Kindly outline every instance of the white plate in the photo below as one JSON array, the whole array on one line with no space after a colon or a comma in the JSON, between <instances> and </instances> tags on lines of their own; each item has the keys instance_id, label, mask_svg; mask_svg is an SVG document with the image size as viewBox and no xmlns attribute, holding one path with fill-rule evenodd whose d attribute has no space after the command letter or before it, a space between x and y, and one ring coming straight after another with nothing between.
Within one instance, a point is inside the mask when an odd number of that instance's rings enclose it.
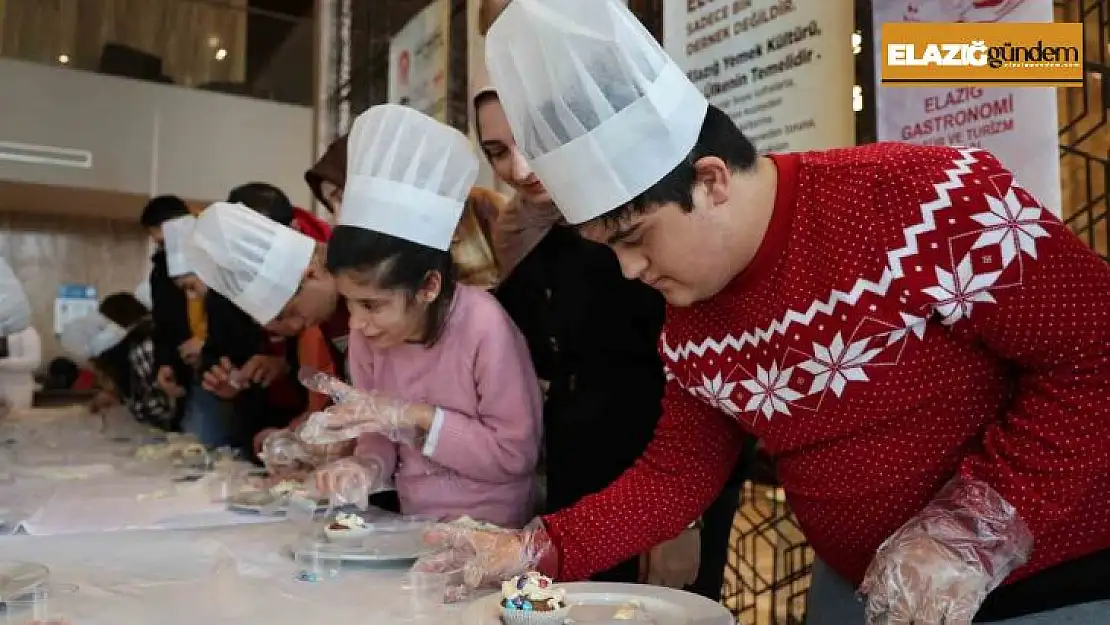
<instances>
[{"instance_id":1,"label":"white plate","mask_svg":"<svg viewBox=\"0 0 1110 625\"><path fill-rule=\"evenodd\" d=\"M49 571L47 567L39 564L17 561L0 561L0 600L15 598L25 595L32 588L48 581Z\"/></svg>"},{"instance_id":2,"label":"white plate","mask_svg":"<svg viewBox=\"0 0 1110 625\"><path fill-rule=\"evenodd\" d=\"M306 554L314 550L322 556L342 561L373 563L393 563L410 562L435 551L423 541L423 532L390 532L370 535L361 545L351 545L327 542L326 539L302 542L288 547L289 551L296 557L301 554Z\"/></svg>"},{"instance_id":3,"label":"white plate","mask_svg":"<svg viewBox=\"0 0 1110 625\"><path fill-rule=\"evenodd\" d=\"M637 601L657 625L735 625L735 619L724 607L700 596L668 588L634 584L582 582L559 585L567 591L567 601L571 608L571 619L578 610L590 610L594 606L611 606L615 609L632 601ZM501 625L500 593L476 600L465 611L461 622L471 625Z\"/></svg>"}]
</instances>

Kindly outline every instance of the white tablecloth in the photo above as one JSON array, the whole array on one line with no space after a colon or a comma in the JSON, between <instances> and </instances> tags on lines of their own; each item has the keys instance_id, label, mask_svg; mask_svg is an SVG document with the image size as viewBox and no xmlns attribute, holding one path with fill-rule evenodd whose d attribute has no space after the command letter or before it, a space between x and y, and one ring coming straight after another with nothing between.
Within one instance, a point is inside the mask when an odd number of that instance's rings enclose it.
<instances>
[{"instance_id":1,"label":"white tablecloth","mask_svg":"<svg viewBox=\"0 0 1110 625\"><path fill-rule=\"evenodd\" d=\"M285 625L331 622L368 623L390 625L413 622L402 580L405 568L344 567L337 578L316 583L296 581L296 563L282 551L293 535L289 523L195 530L117 532L87 536L14 536L0 539L0 559L38 562L50 567L52 583L72 583L80 586L73 607L73 625L207 625L230 623ZM446 606L426 624L447 625L458 622L462 606Z\"/></svg>"}]
</instances>

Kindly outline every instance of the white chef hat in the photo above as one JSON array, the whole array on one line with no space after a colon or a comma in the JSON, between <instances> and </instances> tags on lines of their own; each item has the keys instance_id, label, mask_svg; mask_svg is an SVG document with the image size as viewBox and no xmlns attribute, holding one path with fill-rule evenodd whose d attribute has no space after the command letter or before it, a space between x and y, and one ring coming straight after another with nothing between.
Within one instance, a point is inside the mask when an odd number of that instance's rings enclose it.
<instances>
[{"instance_id":1,"label":"white chef hat","mask_svg":"<svg viewBox=\"0 0 1110 625\"><path fill-rule=\"evenodd\" d=\"M24 289L5 259L0 258L0 337L23 331L30 323L30 307Z\"/></svg>"},{"instance_id":2,"label":"white chef hat","mask_svg":"<svg viewBox=\"0 0 1110 625\"><path fill-rule=\"evenodd\" d=\"M479 162L468 139L460 132L408 107L387 104L372 107L356 119L349 136L347 178L338 224L357 227L390 235L443 251L448 250L471 188L477 179Z\"/></svg>"},{"instance_id":3,"label":"white chef hat","mask_svg":"<svg viewBox=\"0 0 1110 625\"><path fill-rule=\"evenodd\" d=\"M624 4L616 0L513 0L491 27L486 43L486 59L490 78L497 90L517 143L561 211L570 223L583 223L629 202L670 173L695 146L709 103Z\"/></svg>"},{"instance_id":4,"label":"white chef hat","mask_svg":"<svg viewBox=\"0 0 1110 625\"><path fill-rule=\"evenodd\" d=\"M186 246L186 258L193 272L208 286L225 297L261 324L266 324L275 318L297 291L315 250L315 242L303 234L273 221L242 205L219 202L210 206L197 217L193 234Z\"/></svg>"},{"instance_id":5,"label":"white chef hat","mask_svg":"<svg viewBox=\"0 0 1110 625\"><path fill-rule=\"evenodd\" d=\"M192 215L187 215L164 222L162 226L166 256L167 270L169 278L176 278L191 273L185 254L185 246L196 225L196 217Z\"/></svg>"},{"instance_id":6,"label":"white chef hat","mask_svg":"<svg viewBox=\"0 0 1110 625\"><path fill-rule=\"evenodd\" d=\"M88 315L75 319L65 325L59 338L62 348L71 355L79 359L86 360L97 357L117 345L126 337L127 331L96 311Z\"/></svg>"}]
</instances>

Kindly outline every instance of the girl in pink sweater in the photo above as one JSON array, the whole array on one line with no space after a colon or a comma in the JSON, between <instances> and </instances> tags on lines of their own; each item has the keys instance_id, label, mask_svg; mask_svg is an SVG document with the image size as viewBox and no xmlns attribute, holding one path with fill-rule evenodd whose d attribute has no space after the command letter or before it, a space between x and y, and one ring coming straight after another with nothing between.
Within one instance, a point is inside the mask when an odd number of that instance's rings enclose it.
<instances>
[{"instance_id":1,"label":"girl in pink sweater","mask_svg":"<svg viewBox=\"0 0 1110 625\"><path fill-rule=\"evenodd\" d=\"M448 248L466 196L477 172L477 159L463 135L410 109L386 105L373 108L357 120L351 134L348 186L339 222L328 247L327 263L350 310L349 369L355 391L331 381L324 384L338 402L329 412L313 415L305 431L341 439L358 433L354 457L318 471L317 484L324 490L341 493L353 482L380 488L393 481L404 513L450 518L465 516L508 527L520 527L533 516L533 485L541 432L541 393L523 337L494 298L482 289L459 284ZM372 157L359 158L368 149Z\"/></svg>"}]
</instances>

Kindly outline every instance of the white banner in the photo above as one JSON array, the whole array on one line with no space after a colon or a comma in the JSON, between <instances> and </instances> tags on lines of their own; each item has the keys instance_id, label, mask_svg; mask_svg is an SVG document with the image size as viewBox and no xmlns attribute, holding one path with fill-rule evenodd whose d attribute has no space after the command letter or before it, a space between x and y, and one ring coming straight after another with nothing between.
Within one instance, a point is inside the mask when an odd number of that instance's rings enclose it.
<instances>
[{"instance_id":1,"label":"white banner","mask_svg":"<svg viewBox=\"0 0 1110 625\"><path fill-rule=\"evenodd\" d=\"M445 121L447 96L450 41L450 0L435 0L414 17L392 40L390 46L389 91L389 102L410 106L441 121Z\"/></svg>"},{"instance_id":2,"label":"white banner","mask_svg":"<svg viewBox=\"0 0 1110 625\"><path fill-rule=\"evenodd\" d=\"M1016 179L1056 215L1060 216L1061 194L1056 90L1052 88L994 88L975 86L955 88L906 88L877 86L877 137L879 141L893 140L932 145L952 145L981 147L995 154L1015 175ZM1053 22L1053 0L873 0L876 67L881 67L881 24L891 22Z\"/></svg>"},{"instance_id":3,"label":"white banner","mask_svg":"<svg viewBox=\"0 0 1110 625\"><path fill-rule=\"evenodd\" d=\"M853 106L854 64L851 41L854 24L853 0L664 0L664 37L666 50L713 104L730 115L761 152L799 151L855 145L855 131Z\"/></svg>"}]
</instances>

